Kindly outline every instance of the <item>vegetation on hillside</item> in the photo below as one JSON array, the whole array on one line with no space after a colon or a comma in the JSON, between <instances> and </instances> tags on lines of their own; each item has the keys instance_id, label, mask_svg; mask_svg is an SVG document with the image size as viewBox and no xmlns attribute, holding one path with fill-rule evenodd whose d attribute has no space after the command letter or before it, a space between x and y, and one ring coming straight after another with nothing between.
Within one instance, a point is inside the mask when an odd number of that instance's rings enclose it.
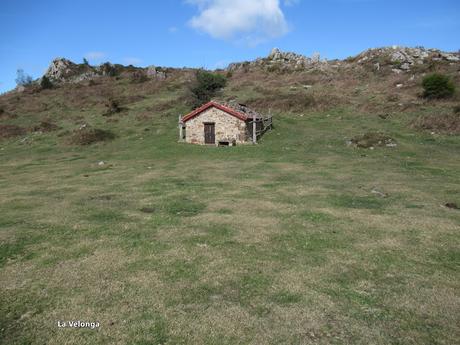
<instances>
[{"instance_id":1,"label":"vegetation on hillside","mask_svg":"<svg viewBox=\"0 0 460 345\"><path fill-rule=\"evenodd\" d=\"M47 76L43 76L40 81L40 85L42 89L51 89L53 86L53 84Z\"/></svg>"},{"instance_id":2,"label":"vegetation on hillside","mask_svg":"<svg viewBox=\"0 0 460 345\"><path fill-rule=\"evenodd\" d=\"M193 106L199 106L211 100L217 93L220 90L226 85L227 81L226 77L224 75L203 70L196 70L195 77L196 79L194 83L191 87L191 91L193 96Z\"/></svg>"},{"instance_id":3,"label":"vegetation on hillside","mask_svg":"<svg viewBox=\"0 0 460 345\"><path fill-rule=\"evenodd\" d=\"M79 82L58 84L42 93L29 89L0 96L0 256L0 327L4 344L112 344L116 343L151 344L454 344L460 336L458 291L460 287L459 256L460 137L453 132L414 125L414 121L431 116L457 116L458 98L425 100L421 97L422 74L387 74L353 65L334 70L272 74L262 69L235 70L223 86L222 79L213 90L226 100L235 99L262 112L272 111L276 128L264 136L259 144L226 148L177 144L177 117L190 111L189 86L197 71L190 69L168 69L167 78L132 82L132 71L121 68L116 78L105 76ZM98 331L56 329L56 321L75 318L102 323ZM438 63L432 68L458 82L457 66ZM112 105L107 100L115 100L117 112L103 116Z\"/></svg>"},{"instance_id":4,"label":"vegetation on hillside","mask_svg":"<svg viewBox=\"0 0 460 345\"><path fill-rule=\"evenodd\" d=\"M426 76L423 80L422 85L424 89L423 97L433 99L438 99L452 97L455 92L455 86L449 76L437 73Z\"/></svg>"},{"instance_id":5,"label":"vegetation on hillside","mask_svg":"<svg viewBox=\"0 0 460 345\"><path fill-rule=\"evenodd\" d=\"M23 69L18 69L17 72L17 76L15 80L16 84L19 86L26 86L31 84L33 80L31 76L25 73Z\"/></svg>"}]
</instances>

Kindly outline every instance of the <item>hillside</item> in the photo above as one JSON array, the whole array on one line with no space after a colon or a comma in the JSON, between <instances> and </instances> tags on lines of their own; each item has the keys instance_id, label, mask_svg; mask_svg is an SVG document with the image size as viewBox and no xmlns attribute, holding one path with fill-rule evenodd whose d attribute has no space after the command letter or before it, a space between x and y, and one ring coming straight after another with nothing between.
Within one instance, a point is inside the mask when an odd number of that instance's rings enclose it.
<instances>
[{"instance_id":1,"label":"hillside","mask_svg":"<svg viewBox=\"0 0 460 345\"><path fill-rule=\"evenodd\" d=\"M409 344L454 344L460 337L460 283L459 267L460 181L459 92L447 100L422 99L422 77L434 72L445 74L460 88L460 56L431 49L391 47L368 50L352 58L331 61L273 50L267 57L248 62L235 63L215 72L227 77L227 85L216 96L226 101L235 100L263 113L273 114L275 127L256 145L240 145L230 148L178 144L177 119L192 109L191 87L196 70L152 66L147 68L106 64L95 67L56 58L45 75L54 83L52 89L41 89L38 82L0 96L0 341L9 344ZM57 329L57 320L99 321L98 330Z\"/></svg>"},{"instance_id":2,"label":"hillside","mask_svg":"<svg viewBox=\"0 0 460 345\"><path fill-rule=\"evenodd\" d=\"M457 54L445 53L432 49L392 47L369 50L343 61L324 61L318 56L310 58L298 54L281 52L275 48L267 57L248 62L230 64L228 68L219 72L229 77L228 84L220 96L227 100L235 99L263 111L285 112L300 114L310 111L324 111L332 109L343 108L389 116L393 113L420 114L429 113L434 105L438 111L449 113L458 102L458 96L447 102L428 102L421 98L421 80L428 73L439 72L450 76L458 85L460 60ZM17 134L38 126L41 121L53 121L65 128L72 122L80 122L84 112L91 112L96 122L119 121L134 117L140 126L143 121L159 117L176 119L178 115L190 110L191 105L188 87L195 76L193 69L180 69L151 67L139 68L106 63L96 67L83 64L77 64L65 59L57 59L52 62L45 75L54 83L55 89L40 91L38 84L25 90L23 87L1 96L0 103L2 122L23 127ZM109 119L97 116L103 113L112 100L124 108L123 119L117 117Z\"/></svg>"}]
</instances>

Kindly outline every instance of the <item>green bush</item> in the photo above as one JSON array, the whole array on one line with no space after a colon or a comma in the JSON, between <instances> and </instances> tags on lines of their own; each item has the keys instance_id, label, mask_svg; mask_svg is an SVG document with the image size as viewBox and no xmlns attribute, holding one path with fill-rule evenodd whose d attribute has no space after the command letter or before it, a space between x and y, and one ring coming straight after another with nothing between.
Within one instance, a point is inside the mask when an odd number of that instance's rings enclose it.
<instances>
[{"instance_id":1,"label":"green bush","mask_svg":"<svg viewBox=\"0 0 460 345\"><path fill-rule=\"evenodd\" d=\"M99 68L99 72L100 74L112 77L119 75L120 71L116 64L115 66L109 62L104 62L106 63L101 64Z\"/></svg>"},{"instance_id":2,"label":"green bush","mask_svg":"<svg viewBox=\"0 0 460 345\"><path fill-rule=\"evenodd\" d=\"M425 77L422 82L422 87L423 85L424 90L423 97L431 99L438 99L451 97L455 91L455 86L448 76L436 73L434 73Z\"/></svg>"},{"instance_id":3,"label":"green bush","mask_svg":"<svg viewBox=\"0 0 460 345\"><path fill-rule=\"evenodd\" d=\"M213 96L215 96L217 92L225 86L228 79L223 75L202 70L198 70L196 73L196 81L193 86L192 84L191 91L194 97L194 106L198 106L211 100Z\"/></svg>"},{"instance_id":4,"label":"green bush","mask_svg":"<svg viewBox=\"0 0 460 345\"><path fill-rule=\"evenodd\" d=\"M20 86L27 86L31 84L32 84L33 80L31 76L26 74L23 69L18 69L17 72L17 77L15 80L17 85Z\"/></svg>"},{"instance_id":5,"label":"green bush","mask_svg":"<svg viewBox=\"0 0 460 345\"><path fill-rule=\"evenodd\" d=\"M40 85L42 89L51 89L53 86L52 82L50 80L47 76L43 76L40 81Z\"/></svg>"}]
</instances>

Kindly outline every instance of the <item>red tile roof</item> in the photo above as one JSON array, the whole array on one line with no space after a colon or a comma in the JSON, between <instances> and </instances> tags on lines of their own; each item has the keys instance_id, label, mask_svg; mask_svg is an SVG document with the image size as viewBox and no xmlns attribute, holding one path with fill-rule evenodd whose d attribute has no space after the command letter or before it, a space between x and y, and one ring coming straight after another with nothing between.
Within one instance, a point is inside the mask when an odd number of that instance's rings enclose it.
<instances>
[{"instance_id":1,"label":"red tile roof","mask_svg":"<svg viewBox=\"0 0 460 345\"><path fill-rule=\"evenodd\" d=\"M237 111L226 106L220 104L213 101L212 101L205 104L186 115L181 118L181 121L185 123L187 121L200 114L206 110L212 107L214 107L223 111L243 121L245 121L249 119L249 117L245 114Z\"/></svg>"}]
</instances>

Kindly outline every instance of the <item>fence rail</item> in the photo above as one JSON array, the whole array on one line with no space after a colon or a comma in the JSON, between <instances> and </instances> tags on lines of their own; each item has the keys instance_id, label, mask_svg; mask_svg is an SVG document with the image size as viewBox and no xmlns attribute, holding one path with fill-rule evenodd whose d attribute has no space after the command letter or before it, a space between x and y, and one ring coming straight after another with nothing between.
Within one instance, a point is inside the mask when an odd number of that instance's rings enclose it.
<instances>
[{"instance_id":1,"label":"fence rail","mask_svg":"<svg viewBox=\"0 0 460 345\"><path fill-rule=\"evenodd\" d=\"M267 131L267 130L272 129L273 124L273 120L272 116L269 116L265 118L260 118L255 120L256 124L256 134L257 138L258 138ZM254 120L249 122L251 123L249 124L253 124Z\"/></svg>"}]
</instances>

